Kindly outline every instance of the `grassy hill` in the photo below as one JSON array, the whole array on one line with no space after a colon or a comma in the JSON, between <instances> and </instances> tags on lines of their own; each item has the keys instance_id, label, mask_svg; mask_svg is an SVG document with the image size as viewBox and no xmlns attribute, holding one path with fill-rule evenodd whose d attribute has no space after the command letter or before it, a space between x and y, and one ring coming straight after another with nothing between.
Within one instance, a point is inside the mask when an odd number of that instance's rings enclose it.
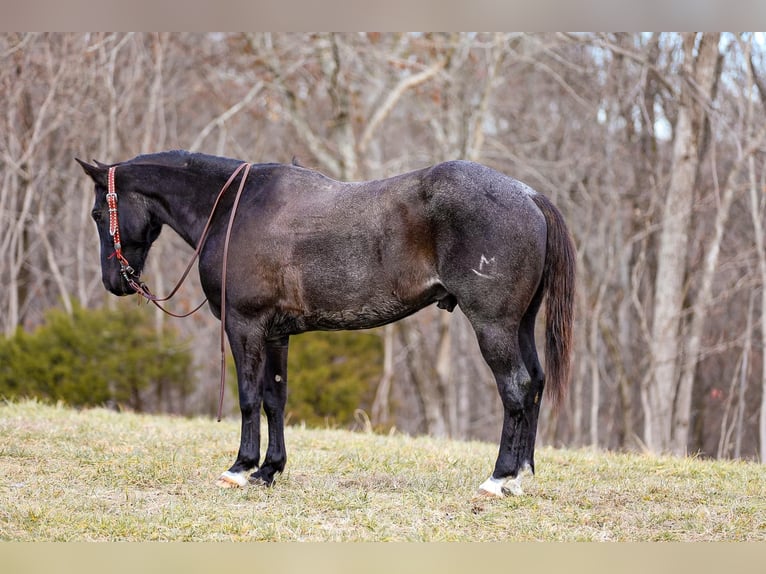
<instances>
[{"instance_id":1,"label":"grassy hill","mask_svg":"<svg viewBox=\"0 0 766 574\"><path fill-rule=\"evenodd\" d=\"M239 422L147 416L101 410L80 411L25 402L0 405L0 540L31 541L150 540L387 541L557 541L766 540L766 466L753 463L673 458L540 448L537 455L538 476L525 484L526 495L495 500L474 497L475 488L489 475L496 453L495 444L355 433L337 430L287 429L289 466L274 488L220 490L213 485L217 476L233 462L239 442Z\"/></svg>"}]
</instances>

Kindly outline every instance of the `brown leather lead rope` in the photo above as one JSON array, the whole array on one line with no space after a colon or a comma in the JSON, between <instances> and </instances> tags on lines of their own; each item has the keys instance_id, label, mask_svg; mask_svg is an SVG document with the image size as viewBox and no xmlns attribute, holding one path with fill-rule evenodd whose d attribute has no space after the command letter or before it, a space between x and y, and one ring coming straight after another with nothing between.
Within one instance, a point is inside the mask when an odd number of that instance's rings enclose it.
<instances>
[{"instance_id":1,"label":"brown leather lead rope","mask_svg":"<svg viewBox=\"0 0 766 574\"><path fill-rule=\"evenodd\" d=\"M231 175L220 191L217 197L194 252L190 261L178 282L168 295L164 297L158 297L154 295L136 273L122 253L117 206L117 198L115 180L116 166L110 167L108 173L108 186L107 201L110 219L110 232L112 236L115 250L114 254L121 266L121 273L130 286L141 296L150 301L158 308L168 315L178 318L187 317L198 311L207 301L207 297L190 312L183 314L176 314L169 311L159 304L172 298L186 279L194 263L200 254L208 235L214 214L223 195L240 172L245 170L236 195L229 220L225 240L222 266L221 295L221 324L220 339L221 361L221 375L217 421L221 421L225 382L225 329L226 307L226 275L229 243L231 234L231 230L241 196L252 164L243 161Z\"/></svg>"},{"instance_id":2,"label":"brown leather lead rope","mask_svg":"<svg viewBox=\"0 0 766 574\"><path fill-rule=\"evenodd\" d=\"M220 340L221 362L221 376L218 413L217 419L219 423L222 415L222 405L224 396L225 374L226 367L225 362L225 337L226 315L226 284L228 252L230 241L231 231L236 214L241 195L252 164L247 163L233 204L225 237L222 266L221 285L221 321Z\"/></svg>"}]
</instances>

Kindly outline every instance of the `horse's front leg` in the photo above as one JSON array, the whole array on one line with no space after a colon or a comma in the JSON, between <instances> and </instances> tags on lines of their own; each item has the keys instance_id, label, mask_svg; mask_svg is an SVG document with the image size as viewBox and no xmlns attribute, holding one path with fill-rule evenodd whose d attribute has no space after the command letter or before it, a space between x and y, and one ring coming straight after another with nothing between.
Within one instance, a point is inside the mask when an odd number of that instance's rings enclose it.
<instances>
[{"instance_id":1,"label":"horse's front leg","mask_svg":"<svg viewBox=\"0 0 766 574\"><path fill-rule=\"evenodd\" d=\"M236 327L231 328L227 325L228 336L237 371L239 402L241 414L241 437L240 446L236 460L232 466L219 477L217 484L222 487L242 487L248 484L247 474L257 468L260 458L260 411L263 399L263 372L265 364L265 340L258 330L241 329Z\"/></svg>"},{"instance_id":2,"label":"horse's front leg","mask_svg":"<svg viewBox=\"0 0 766 574\"><path fill-rule=\"evenodd\" d=\"M261 372L263 376L262 384L264 391L264 411L266 415L268 424L268 445L263 464L250 477L250 483L272 485L277 474L282 472L286 464L287 458L284 437L284 414L287 395L287 362L289 337L285 337L281 339L267 341L265 355L265 365Z\"/></svg>"}]
</instances>

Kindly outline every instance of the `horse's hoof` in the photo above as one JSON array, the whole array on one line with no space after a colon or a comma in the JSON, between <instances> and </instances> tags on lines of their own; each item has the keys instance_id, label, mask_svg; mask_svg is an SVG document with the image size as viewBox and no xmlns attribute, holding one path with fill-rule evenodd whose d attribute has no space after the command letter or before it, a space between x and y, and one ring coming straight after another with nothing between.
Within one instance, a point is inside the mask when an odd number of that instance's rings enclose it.
<instances>
[{"instance_id":1,"label":"horse's hoof","mask_svg":"<svg viewBox=\"0 0 766 574\"><path fill-rule=\"evenodd\" d=\"M521 486L522 475L521 471L517 476L512 478L498 479L491 477L479 486L477 495L491 497L503 497L509 494L519 496L525 494Z\"/></svg>"},{"instance_id":2,"label":"horse's hoof","mask_svg":"<svg viewBox=\"0 0 766 574\"><path fill-rule=\"evenodd\" d=\"M489 490L482 486L476 491L474 498L486 498L493 499L504 496L502 494L498 494L495 492Z\"/></svg>"},{"instance_id":3,"label":"horse's hoof","mask_svg":"<svg viewBox=\"0 0 766 574\"><path fill-rule=\"evenodd\" d=\"M270 487L274 486L277 478L281 475L281 471L277 471L269 478L262 473L263 467L255 472L251 474L248 480L250 484L262 487Z\"/></svg>"},{"instance_id":4,"label":"horse's hoof","mask_svg":"<svg viewBox=\"0 0 766 574\"><path fill-rule=\"evenodd\" d=\"M246 472L238 473L233 473L229 471L225 471L216 481L216 485L221 488L238 488L247 486L248 482L246 475Z\"/></svg>"},{"instance_id":5,"label":"horse's hoof","mask_svg":"<svg viewBox=\"0 0 766 574\"><path fill-rule=\"evenodd\" d=\"M273 483L267 482L263 477L252 474L248 480L249 484L260 487L270 487Z\"/></svg>"}]
</instances>

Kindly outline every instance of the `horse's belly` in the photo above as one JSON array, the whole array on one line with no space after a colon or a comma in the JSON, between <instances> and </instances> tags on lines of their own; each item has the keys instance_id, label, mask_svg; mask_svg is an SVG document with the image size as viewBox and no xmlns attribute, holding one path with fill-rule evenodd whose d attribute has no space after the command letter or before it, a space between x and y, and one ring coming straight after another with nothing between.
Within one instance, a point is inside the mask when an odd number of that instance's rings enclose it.
<instances>
[{"instance_id":1,"label":"horse's belly","mask_svg":"<svg viewBox=\"0 0 766 574\"><path fill-rule=\"evenodd\" d=\"M317 300L305 299L303 312L293 321L298 331L319 330L341 330L373 328L399 320L449 295L439 281L434 279L405 294L394 289L365 289L360 286L345 285L343 289L336 289L331 297L326 296Z\"/></svg>"},{"instance_id":2,"label":"horse's belly","mask_svg":"<svg viewBox=\"0 0 766 574\"><path fill-rule=\"evenodd\" d=\"M371 305L355 308L336 310L318 310L305 317L305 325L308 330L342 330L371 328L387 324L415 311L402 306L394 305L389 306Z\"/></svg>"}]
</instances>

